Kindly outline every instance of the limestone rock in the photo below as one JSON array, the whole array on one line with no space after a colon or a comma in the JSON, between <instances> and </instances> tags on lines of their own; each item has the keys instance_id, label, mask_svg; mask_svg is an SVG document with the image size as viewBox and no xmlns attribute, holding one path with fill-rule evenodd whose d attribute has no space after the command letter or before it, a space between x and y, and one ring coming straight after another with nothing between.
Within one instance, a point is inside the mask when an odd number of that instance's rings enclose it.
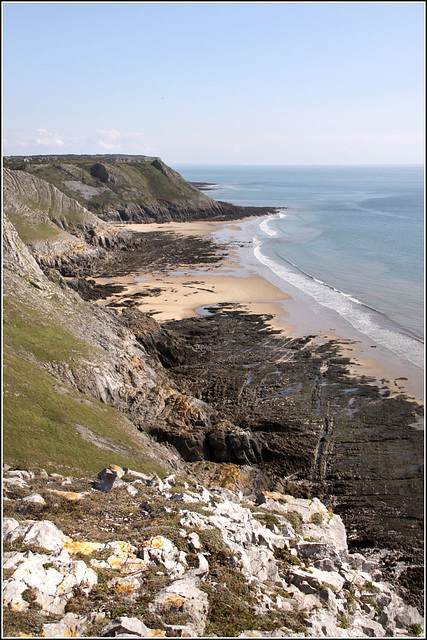
<instances>
[{"instance_id":1,"label":"limestone rock","mask_svg":"<svg viewBox=\"0 0 427 640\"><path fill-rule=\"evenodd\" d=\"M198 636L202 635L204 630L209 605L207 595L196 586L196 580L193 578L184 578L173 583L159 592L155 598L154 602L150 607L151 610L161 615L170 610L183 618L183 622L192 626Z\"/></svg>"},{"instance_id":2,"label":"limestone rock","mask_svg":"<svg viewBox=\"0 0 427 640\"><path fill-rule=\"evenodd\" d=\"M104 629L102 633L102 637L116 637L120 634L126 634L128 638L134 636L139 637L148 637L148 628L144 623L137 618L121 617L112 620Z\"/></svg>"},{"instance_id":3,"label":"limestone rock","mask_svg":"<svg viewBox=\"0 0 427 640\"><path fill-rule=\"evenodd\" d=\"M29 472L25 470L12 470L7 472L7 476L10 478L13 477L17 477L22 479L23 480L30 480L34 478L34 474Z\"/></svg>"},{"instance_id":4,"label":"limestone rock","mask_svg":"<svg viewBox=\"0 0 427 640\"><path fill-rule=\"evenodd\" d=\"M46 502L43 497L39 494L33 494L29 496L28 496L23 499L23 502L33 503L36 504L44 505L47 503Z\"/></svg>"},{"instance_id":5,"label":"limestone rock","mask_svg":"<svg viewBox=\"0 0 427 640\"><path fill-rule=\"evenodd\" d=\"M7 536L13 531L19 527L19 523L16 519L12 518L4 518L3 521L3 538L10 540L11 538Z\"/></svg>"},{"instance_id":6,"label":"limestone rock","mask_svg":"<svg viewBox=\"0 0 427 640\"><path fill-rule=\"evenodd\" d=\"M4 539L12 541L22 537L25 544L32 544L41 546L50 551L59 552L63 547L66 541L66 536L56 526L53 522L45 520L41 521L24 521L16 527L9 529ZM9 520L9 527L11 525Z\"/></svg>"},{"instance_id":7,"label":"limestone rock","mask_svg":"<svg viewBox=\"0 0 427 640\"><path fill-rule=\"evenodd\" d=\"M141 558L136 555L137 549L135 546L123 541L114 541L105 546L106 549L111 549L112 553L105 561L91 560L92 567L97 568L103 568L120 570L121 573L128 574L143 570L147 568L147 560Z\"/></svg>"},{"instance_id":8,"label":"limestone rock","mask_svg":"<svg viewBox=\"0 0 427 640\"><path fill-rule=\"evenodd\" d=\"M150 476L147 475L140 472L135 471L128 469L127 474L138 479L144 480L146 481L150 480Z\"/></svg>"},{"instance_id":9,"label":"limestone rock","mask_svg":"<svg viewBox=\"0 0 427 640\"><path fill-rule=\"evenodd\" d=\"M53 493L66 500L73 502L79 501L83 499L84 498L84 494L71 491L52 490L52 494Z\"/></svg>"},{"instance_id":10,"label":"limestone rock","mask_svg":"<svg viewBox=\"0 0 427 640\"><path fill-rule=\"evenodd\" d=\"M10 486L14 486L25 489L29 486L27 482L22 478L18 476L16 477L7 477L3 479L3 483L6 488Z\"/></svg>"},{"instance_id":11,"label":"limestone rock","mask_svg":"<svg viewBox=\"0 0 427 640\"><path fill-rule=\"evenodd\" d=\"M199 550L201 547L200 539L197 533L193 532L188 535L187 539L191 550Z\"/></svg>"},{"instance_id":12,"label":"limestone rock","mask_svg":"<svg viewBox=\"0 0 427 640\"><path fill-rule=\"evenodd\" d=\"M293 567L294 568L289 569L289 576L292 583L299 587L305 583L309 585L317 592L326 587L336 592L341 591L346 580L336 572L330 571L324 571L314 568L309 571L305 571L301 569Z\"/></svg>"},{"instance_id":13,"label":"limestone rock","mask_svg":"<svg viewBox=\"0 0 427 640\"><path fill-rule=\"evenodd\" d=\"M22 593L28 588L26 583L21 580L10 580L5 583L3 591L3 600L4 606L7 606L16 611L21 611L29 607L29 603L25 602L22 597Z\"/></svg>"},{"instance_id":14,"label":"limestone rock","mask_svg":"<svg viewBox=\"0 0 427 640\"><path fill-rule=\"evenodd\" d=\"M195 512L189 511L180 511L184 514L180 521L181 526L189 528L195 528L200 530L204 530L214 527L210 522L208 517L199 514Z\"/></svg>"},{"instance_id":15,"label":"limestone rock","mask_svg":"<svg viewBox=\"0 0 427 640\"><path fill-rule=\"evenodd\" d=\"M351 637L358 637L362 636L369 637L383 637L386 635L383 627L379 623L374 620L370 620L366 618L359 615L357 615L353 618L351 629L349 629L348 636Z\"/></svg>"},{"instance_id":16,"label":"limestone rock","mask_svg":"<svg viewBox=\"0 0 427 640\"><path fill-rule=\"evenodd\" d=\"M145 563L153 562L166 568L173 579L183 576L187 567L186 555L183 551L179 551L177 547L168 539L161 536L155 536L144 542L143 548L137 556L143 559Z\"/></svg>"},{"instance_id":17,"label":"limestone rock","mask_svg":"<svg viewBox=\"0 0 427 640\"><path fill-rule=\"evenodd\" d=\"M79 586L88 593L97 582L97 574L85 565L84 561L71 562L68 557L52 556L45 554L34 554L30 551L25 553L12 554L6 559L5 568L16 568L11 577L5 582L4 597L11 607L20 610L28 605L23 600L21 594L27 589L34 590L35 598L42 611L60 615L64 613L66 603L72 596L74 587Z\"/></svg>"},{"instance_id":18,"label":"limestone rock","mask_svg":"<svg viewBox=\"0 0 427 640\"><path fill-rule=\"evenodd\" d=\"M87 618L78 616L73 613L67 613L59 622L43 625L43 636L46 637L58 638L67 637L80 637L85 635Z\"/></svg>"}]
</instances>

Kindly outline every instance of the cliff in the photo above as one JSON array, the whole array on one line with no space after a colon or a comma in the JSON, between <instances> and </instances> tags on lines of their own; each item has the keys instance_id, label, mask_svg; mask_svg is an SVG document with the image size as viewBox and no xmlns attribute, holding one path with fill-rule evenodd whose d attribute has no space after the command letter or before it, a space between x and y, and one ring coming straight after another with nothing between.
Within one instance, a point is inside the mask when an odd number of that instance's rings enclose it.
<instances>
[{"instance_id":1,"label":"cliff","mask_svg":"<svg viewBox=\"0 0 427 640\"><path fill-rule=\"evenodd\" d=\"M161 365L161 359L173 358L180 345L152 320L141 314L138 325L133 321L138 337L126 325L126 319L84 301L68 287L59 274L48 279L6 218L4 222L3 242L4 260L4 373L6 378L4 449L7 460L15 464L32 462L57 468L69 457L68 446L74 453L74 466L88 465L88 446L100 456L93 445L87 445L80 451L78 444L83 439L78 427L86 414L88 423L83 425L83 433L101 428L101 435L113 440L125 438L127 444L123 449L128 457L136 446L131 437L115 432L119 423L136 437L139 431L147 432L151 425L169 422L174 425L191 426L195 421L210 423L213 412L202 402L180 393ZM163 352L157 352L154 345L160 341ZM103 403L113 407L112 411L100 408ZM56 448L58 439L66 446ZM135 420L133 430L129 426L129 420ZM117 415L116 410L123 411L123 416ZM105 420L98 422L104 412Z\"/></svg>"},{"instance_id":2,"label":"cliff","mask_svg":"<svg viewBox=\"0 0 427 640\"><path fill-rule=\"evenodd\" d=\"M202 219L235 219L252 215L262 215L275 209L265 207L241 207L215 201L202 193L159 159L142 156L46 156L48 157L10 158L5 159L5 166L23 171L46 181L70 198L74 199L84 207L104 220L113 221L153 222L180 221Z\"/></svg>"},{"instance_id":3,"label":"cliff","mask_svg":"<svg viewBox=\"0 0 427 640\"><path fill-rule=\"evenodd\" d=\"M15 227L20 237L30 248L40 265L61 269L65 276L69 271L74 273L78 265L94 265L97 261L106 259L107 251L121 244L130 242L129 234L119 232L113 226L106 224L76 201L63 193L51 184L37 177L22 171L13 171L5 169L3 175L3 210Z\"/></svg>"},{"instance_id":4,"label":"cliff","mask_svg":"<svg viewBox=\"0 0 427 640\"><path fill-rule=\"evenodd\" d=\"M342 520L331 507L314 498L312 478L322 478L321 446L326 446L322 435L332 402L347 405L346 392L321 399L322 390L352 388L333 344L317 350L305 340L278 340L261 316L248 316L235 310L166 327L133 308L119 314L84 301L59 273L74 275L108 264L114 269L116 254L128 254L133 241L54 186L24 170L5 171L3 246L4 324L4 529L4 634L12 636L76 637L80 636L195 637L206 634L211 637L355 637L412 636L423 632L418 611L404 603L382 573L379 563L351 549ZM378 392L364 385L353 405L363 411L382 402ZM395 422L396 408L409 419L412 409L402 402L388 405ZM358 488L372 500L377 488L370 477ZM355 502L362 530L366 528L366 504ZM287 392L296 385L302 389L296 401ZM348 498L351 481L339 472ZM370 502L370 517L382 517ZM392 502L394 520L400 519L396 502ZM326 495L331 485L318 483ZM367 415L371 434L375 419ZM300 482L291 481L294 474L303 476Z\"/></svg>"}]
</instances>

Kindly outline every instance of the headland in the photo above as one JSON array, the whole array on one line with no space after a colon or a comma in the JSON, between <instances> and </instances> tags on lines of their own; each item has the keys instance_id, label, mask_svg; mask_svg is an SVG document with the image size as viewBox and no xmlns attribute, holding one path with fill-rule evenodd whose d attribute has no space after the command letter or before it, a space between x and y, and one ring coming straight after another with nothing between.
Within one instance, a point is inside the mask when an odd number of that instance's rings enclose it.
<instances>
[{"instance_id":1,"label":"headland","mask_svg":"<svg viewBox=\"0 0 427 640\"><path fill-rule=\"evenodd\" d=\"M337 332L323 330L301 333L289 295L237 260L238 244L213 241L209 235L223 227L226 211L209 202L197 209L198 192L176 206L182 183L155 158L133 163L66 158L15 167L5 173L5 211L17 228L7 221L5 231L6 334L5 351L8 377L6 463L23 468L44 467L53 475L64 468L75 476L113 462L146 475L141 480L151 487L150 473L185 472L210 486L217 481L261 503L267 492L301 501L319 499L346 524L346 552L371 558L409 604L422 607L423 545L423 433L412 427L424 410L404 388L397 371L389 383L376 379L355 356L354 346ZM161 181L162 196L174 181L174 202L148 195L135 205L136 192L148 178ZM226 223L238 231L243 215L270 214L272 208L232 209ZM144 526L156 527L158 514L149 502L153 497L148 490L143 515ZM22 511L22 494L9 491L9 513L16 519ZM30 516L43 521L43 508L34 507ZM48 504L47 513L56 518L56 505ZM87 206L68 195L71 189ZM163 223L147 224L148 216ZM228 570L235 570L223 554Z\"/></svg>"}]
</instances>

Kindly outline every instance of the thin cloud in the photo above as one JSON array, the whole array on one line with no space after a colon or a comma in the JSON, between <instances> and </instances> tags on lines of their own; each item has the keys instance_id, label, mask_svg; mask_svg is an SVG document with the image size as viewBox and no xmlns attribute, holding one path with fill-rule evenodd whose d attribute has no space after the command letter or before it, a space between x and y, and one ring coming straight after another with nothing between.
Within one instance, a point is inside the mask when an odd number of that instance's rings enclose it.
<instances>
[{"instance_id":1,"label":"thin cloud","mask_svg":"<svg viewBox=\"0 0 427 640\"><path fill-rule=\"evenodd\" d=\"M36 132L14 131L7 131L7 141L6 143L8 147L24 147L26 148L49 147L55 148L64 146L64 140L56 133L52 133L43 128L39 128Z\"/></svg>"},{"instance_id":2,"label":"thin cloud","mask_svg":"<svg viewBox=\"0 0 427 640\"><path fill-rule=\"evenodd\" d=\"M97 153L97 152L150 154L155 155L159 154L158 144L141 132L120 131L115 129L99 129L87 134L65 134L61 132L53 132L41 127L34 131L17 130L5 130L5 153L10 155L50 153L61 151L61 153Z\"/></svg>"},{"instance_id":3,"label":"thin cloud","mask_svg":"<svg viewBox=\"0 0 427 640\"><path fill-rule=\"evenodd\" d=\"M148 138L143 133L137 132L121 132L115 129L105 130L101 129L96 131L96 133L99 137L97 141L98 145L103 149L128 150L130 147L133 148L134 144L142 144L146 145L148 142Z\"/></svg>"}]
</instances>

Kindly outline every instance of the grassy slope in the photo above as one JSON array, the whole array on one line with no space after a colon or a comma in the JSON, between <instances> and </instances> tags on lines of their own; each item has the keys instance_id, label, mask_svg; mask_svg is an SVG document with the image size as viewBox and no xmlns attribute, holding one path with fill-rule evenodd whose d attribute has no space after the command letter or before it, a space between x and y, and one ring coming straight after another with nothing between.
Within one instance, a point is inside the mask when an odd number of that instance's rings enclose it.
<instances>
[{"instance_id":1,"label":"grassy slope","mask_svg":"<svg viewBox=\"0 0 427 640\"><path fill-rule=\"evenodd\" d=\"M52 184L68 196L75 199L90 210L96 212L106 211L129 204L146 205L159 201L180 202L200 197L200 192L176 174L172 180L149 162L143 163L116 163L108 165L111 171L120 175L127 184L104 183L99 179L91 176L90 170L94 163L84 159L80 162L73 162L73 167L79 173L79 178L73 178L64 174L59 167L60 163L32 164L26 167L26 171ZM65 183L70 180L77 179L85 185L93 187L108 187L108 191L89 197L69 188Z\"/></svg>"},{"instance_id":2,"label":"grassy slope","mask_svg":"<svg viewBox=\"0 0 427 640\"><path fill-rule=\"evenodd\" d=\"M70 192L70 199L64 198L62 194L64 189L56 191L50 185L55 186L55 180L50 181L42 187L43 183L37 181L42 177L36 173L33 177L21 171L11 173L6 171L4 176L5 182L4 211L14 225L19 235L24 242L47 239L60 234L64 230L73 232L86 228L90 228L100 224L99 219L84 208L76 200L74 192ZM14 188L14 180L21 181L20 182L25 194ZM11 174L14 179L10 179Z\"/></svg>"},{"instance_id":3,"label":"grassy slope","mask_svg":"<svg viewBox=\"0 0 427 640\"><path fill-rule=\"evenodd\" d=\"M20 237L25 243L29 243L38 241L51 239L60 235L61 233L60 229L50 225L45 222L35 222L31 224L23 220L19 214L15 212L9 212L9 218L14 225Z\"/></svg>"},{"instance_id":4,"label":"grassy slope","mask_svg":"<svg viewBox=\"0 0 427 640\"><path fill-rule=\"evenodd\" d=\"M84 358L92 347L74 337L58 324L22 303L5 298L4 319L4 427L3 444L4 462L21 468L42 467L51 472L96 472L105 466L114 463L148 473L156 472L163 477L165 471L142 452L138 434L126 429L126 419L113 409L68 387L42 368L44 363L57 361L70 363L74 360ZM128 455L102 450L90 442L82 439L74 424L82 425L114 446L118 446L129 451Z\"/></svg>"}]
</instances>

